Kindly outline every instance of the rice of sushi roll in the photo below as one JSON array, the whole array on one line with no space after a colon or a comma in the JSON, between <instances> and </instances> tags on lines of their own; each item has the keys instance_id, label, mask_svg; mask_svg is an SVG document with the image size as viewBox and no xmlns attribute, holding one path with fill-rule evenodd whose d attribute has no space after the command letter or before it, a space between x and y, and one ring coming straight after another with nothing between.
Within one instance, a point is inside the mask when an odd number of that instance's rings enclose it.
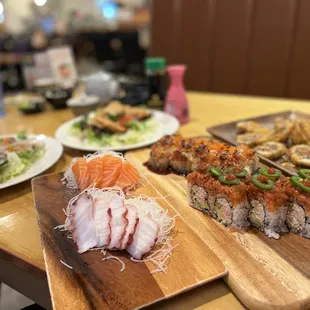
<instances>
[{"instance_id":1,"label":"rice of sushi roll","mask_svg":"<svg viewBox=\"0 0 310 310\"><path fill-rule=\"evenodd\" d=\"M298 234L306 238L310 238L310 180L297 177L293 177L288 181L286 183L286 192L289 198L287 202L287 211L286 222L288 227L291 232Z\"/></svg>"},{"instance_id":2,"label":"rice of sushi roll","mask_svg":"<svg viewBox=\"0 0 310 310\"><path fill-rule=\"evenodd\" d=\"M209 174L203 174L199 172L194 172L187 176L189 190L190 204L192 207L203 211L210 215L226 226L230 226L238 228L250 226L247 219L249 210L246 193L247 189L245 182L238 179L233 175L231 174L219 177L222 181L221 181Z\"/></svg>"},{"instance_id":3,"label":"rice of sushi roll","mask_svg":"<svg viewBox=\"0 0 310 310\"><path fill-rule=\"evenodd\" d=\"M288 197L287 196L281 182L282 178L277 181L274 181L267 177L262 175L257 174L252 176L252 180L248 183L248 197L250 208L248 219L252 226L262 231L270 238L280 239L280 234L289 232L285 222L287 210L286 202Z\"/></svg>"}]
</instances>

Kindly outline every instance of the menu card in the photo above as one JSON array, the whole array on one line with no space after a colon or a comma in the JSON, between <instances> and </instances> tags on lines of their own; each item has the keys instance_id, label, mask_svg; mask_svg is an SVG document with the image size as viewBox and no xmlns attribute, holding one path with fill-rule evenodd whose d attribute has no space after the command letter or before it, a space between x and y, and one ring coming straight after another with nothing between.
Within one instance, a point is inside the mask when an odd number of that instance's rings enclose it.
<instances>
[{"instance_id":1,"label":"menu card","mask_svg":"<svg viewBox=\"0 0 310 310\"><path fill-rule=\"evenodd\" d=\"M47 51L47 53L51 70L56 83L66 86L73 86L76 82L78 78L73 55L71 48L67 46L56 48L52 48Z\"/></svg>"}]
</instances>

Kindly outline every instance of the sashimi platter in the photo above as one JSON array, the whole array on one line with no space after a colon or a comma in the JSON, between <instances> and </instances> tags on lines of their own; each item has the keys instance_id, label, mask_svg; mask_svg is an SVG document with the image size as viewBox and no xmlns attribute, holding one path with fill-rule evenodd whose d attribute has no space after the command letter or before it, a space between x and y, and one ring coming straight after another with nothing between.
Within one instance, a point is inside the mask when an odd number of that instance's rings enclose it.
<instances>
[{"instance_id":1,"label":"sashimi platter","mask_svg":"<svg viewBox=\"0 0 310 310\"><path fill-rule=\"evenodd\" d=\"M45 257L46 265L54 309L63 309L63 301L64 295L68 303L67 309L135 309L173 296L228 274L227 269L213 252L193 231L159 192L149 183L148 179L134 163L126 159L122 154L111 151L103 151L73 159L64 173L44 176L34 179L32 183Z\"/></svg>"}]
</instances>

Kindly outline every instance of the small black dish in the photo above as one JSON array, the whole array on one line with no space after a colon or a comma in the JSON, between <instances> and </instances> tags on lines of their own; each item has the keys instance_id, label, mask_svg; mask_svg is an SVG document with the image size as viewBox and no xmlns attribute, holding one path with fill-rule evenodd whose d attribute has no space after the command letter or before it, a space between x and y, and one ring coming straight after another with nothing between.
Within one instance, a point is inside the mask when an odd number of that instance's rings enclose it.
<instances>
[{"instance_id":1,"label":"small black dish","mask_svg":"<svg viewBox=\"0 0 310 310\"><path fill-rule=\"evenodd\" d=\"M55 108L53 109L62 109L67 108L67 101L71 96L71 91L66 89L56 88L52 89L50 89L45 91L44 96L47 101Z\"/></svg>"},{"instance_id":2,"label":"small black dish","mask_svg":"<svg viewBox=\"0 0 310 310\"><path fill-rule=\"evenodd\" d=\"M24 114L34 114L42 112L45 109L44 104L43 102L37 102L29 100L23 103L19 104L19 110Z\"/></svg>"}]
</instances>

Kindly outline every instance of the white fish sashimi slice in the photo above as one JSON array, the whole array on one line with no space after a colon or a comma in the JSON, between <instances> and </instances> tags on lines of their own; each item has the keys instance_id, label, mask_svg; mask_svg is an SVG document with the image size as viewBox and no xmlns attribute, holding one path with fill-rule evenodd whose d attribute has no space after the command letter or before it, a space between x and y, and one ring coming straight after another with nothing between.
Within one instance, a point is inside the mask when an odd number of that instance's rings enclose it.
<instances>
[{"instance_id":1,"label":"white fish sashimi slice","mask_svg":"<svg viewBox=\"0 0 310 310\"><path fill-rule=\"evenodd\" d=\"M134 235L139 221L138 212L135 206L128 204L124 206L127 210L127 214L126 217L128 221L128 224L127 224L125 233L123 238L121 241L121 250L126 249L126 247L130 245L133 241L133 235Z\"/></svg>"},{"instance_id":2,"label":"white fish sashimi slice","mask_svg":"<svg viewBox=\"0 0 310 310\"><path fill-rule=\"evenodd\" d=\"M103 247L107 246L110 242L111 238L111 229L110 225L111 217L111 210L110 208L108 199L101 198L94 200L93 207L93 217L95 222L96 228L97 243L97 247Z\"/></svg>"},{"instance_id":3,"label":"white fish sashimi slice","mask_svg":"<svg viewBox=\"0 0 310 310\"><path fill-rule=\"evenodd\" d=\"M110 224L111 230L111 240L107 248L110 249L120 249L121 245L121 241L125 233L128 222L126 218L127 210L124 206L123 199L124 198L122 198L116 194L110 199L109 204L111 211L111 220Z\"/></svg>"},{"instance_id":4,"label":"white fish sashimi slice","mask_svg":"<svg viewBox=\"0 0 310 310\"><path fill-rule=\"evenodd\" d=\"M127 251L133 258L137 259L141 259L143 255L149 252L154 245L157 239L159 228L156 222L149 217L140 217L139 222L137 226L136 231L133 237L133 242L127 247Z\"/></svg>"},{"instance_id":5,"label":"white fish sashimi slice","mask_svg":"<svg viewBox=\"0 0 310 310\"><path fill-rule=\"evenodd\" d=\"M96 232L96 228L95 223L92 216L92 208L93 200L91 196L85 193L84 192L72 205L70 211L69 217L70 221L70 225L69 229L72 233L72 237L77 246L79 254L85 252L91 248L95 247L97 244Z\"/></svg>"}]
</instances>

